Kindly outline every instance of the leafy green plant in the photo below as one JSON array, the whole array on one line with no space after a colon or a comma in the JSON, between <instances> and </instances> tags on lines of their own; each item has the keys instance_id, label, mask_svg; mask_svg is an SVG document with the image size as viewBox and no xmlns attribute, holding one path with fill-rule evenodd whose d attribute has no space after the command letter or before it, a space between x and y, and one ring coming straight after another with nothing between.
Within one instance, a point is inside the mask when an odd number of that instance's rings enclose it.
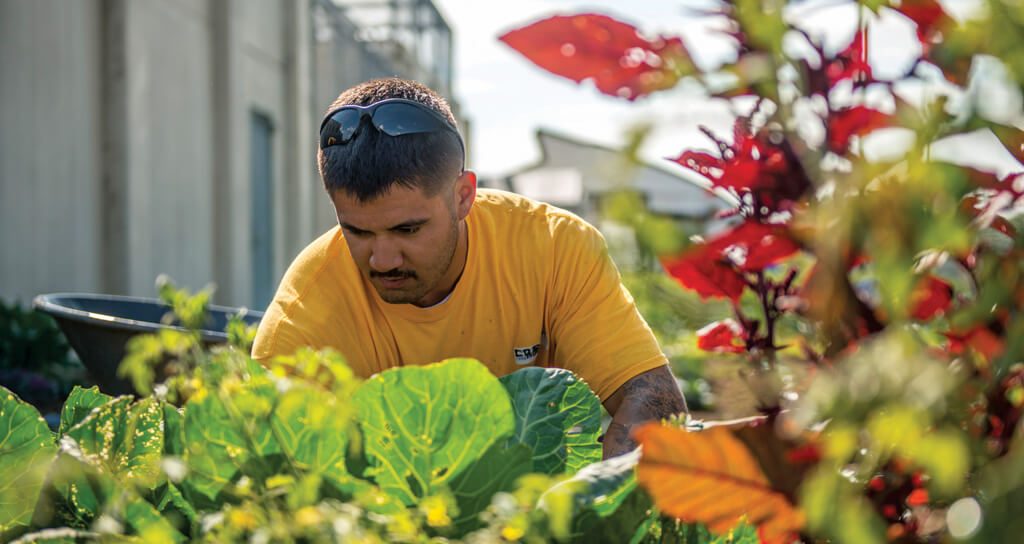
<instances>
[{"instance_id":1,"label":"leafy green plant","mask_svg":"<svg viewBox=\"0 0 1024 544\"><path fill-rule=\"evenodd\" d=\"M279 542L306 541L423 542L458 540L473 542L607 541L611 534L640 543L670 536L681 542L749 542L752 528L738 527L736 540L722 540L699 528L663 521L635 480L637 453L601 462L600 402L584 382L566 370L529 368L499 379L474 359L453 359L426 366L391 369L364 381L357 379L337 354L304 349L263 366L249 358L246 331L236 331L234 344L208 349L193 343L193 331L164 331L133 342L122 368L150 395L111 397L94 388L74 388L63 407L57 432L51 432L32 407L0 388L0 537L38 542L102 539L130 542L230 541L252 539ZM177 363L179 372L156 384L152 366ZM202 308L202 302L176 290L167 294L185 308Z\"/></svg>"}]
</instances>

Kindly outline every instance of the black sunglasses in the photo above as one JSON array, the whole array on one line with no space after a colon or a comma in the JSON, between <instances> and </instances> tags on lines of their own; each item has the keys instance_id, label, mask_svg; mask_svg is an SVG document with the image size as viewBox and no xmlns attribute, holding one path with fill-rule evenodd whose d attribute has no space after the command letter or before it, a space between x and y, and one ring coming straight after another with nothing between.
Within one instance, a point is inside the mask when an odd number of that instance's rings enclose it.
<instances>
[{"instance_id":1,"label":"black sunglasses","mask_svg":"<svg viewBox=\"0 0 1024 544\"><path fill-rule=\"evenodd\" d=\"M363 117L369 117L372 125L379 131L390 136L448 131L455 134L465 156L465 147L460 134L443 116L418 102L397 98L392 98L373 103L367 106L347 105L332 111L326 115L320 126L320 149L349 143L358 133Z\"/></svg>"}]
</instances>

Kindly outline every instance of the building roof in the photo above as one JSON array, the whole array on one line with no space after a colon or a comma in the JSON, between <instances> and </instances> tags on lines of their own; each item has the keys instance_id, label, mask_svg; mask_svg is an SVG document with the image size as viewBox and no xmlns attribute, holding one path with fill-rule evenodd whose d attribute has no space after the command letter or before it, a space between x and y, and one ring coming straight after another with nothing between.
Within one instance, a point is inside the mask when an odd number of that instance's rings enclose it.
<instances>
[{"instance_id":1,"label":"building roof","mask_svg":"<svg viewBox=\"0 0 1024 544\"><path fill-rule=\"evenodd\" d=\"M653 212L679 217L706 218L723 209L730 207L728 203L705 188L698 176L690 177L653 164L630 159L624 151L577 139L542 128L536 132L541 149L541 158L536 162L507 174L504 178L504 184L517 193L559 206L572 208L582 204L587 195L598 195L621 189L635 189L644 195L649 209Z\"/></svg>"}]
</instances>

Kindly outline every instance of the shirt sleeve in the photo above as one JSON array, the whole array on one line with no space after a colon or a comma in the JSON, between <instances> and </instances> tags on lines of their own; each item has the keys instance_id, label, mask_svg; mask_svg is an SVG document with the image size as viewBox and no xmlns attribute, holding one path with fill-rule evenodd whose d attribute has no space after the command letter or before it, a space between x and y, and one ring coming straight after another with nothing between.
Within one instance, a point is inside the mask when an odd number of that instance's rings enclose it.
<instances>
[{"instance_id":1,"label":"shirt sleeve","mask_svg":"<svg viewBox=\"0 0 1024 544\"><path fill-rule=\"evenodd\" d=\"M268 308L260 322L252 348L252 358L262 363L266 363L275 356L284 355L291 355L299 348L305 346L316 345L314 339L307 336L287 315L284 311L281 304L275 301Z\"/></svg>"},{"instance_id":2,"label":"shirt sleeve","mask_svg":"<svg viewBox=\"0 0 1024 544\"><path fill-rule=\"evenodd\" d=\"M659 347L653 333L639 312L632 297L622 284L619 272L610 258L604 238L594 227L577 218L566 218L553 227L554 234L550 294L550 329L552 344L552 361L582 377L603 401L613 394L628 380L642 373L667 364L667 359Z\"/></svg>"}]
</instances>

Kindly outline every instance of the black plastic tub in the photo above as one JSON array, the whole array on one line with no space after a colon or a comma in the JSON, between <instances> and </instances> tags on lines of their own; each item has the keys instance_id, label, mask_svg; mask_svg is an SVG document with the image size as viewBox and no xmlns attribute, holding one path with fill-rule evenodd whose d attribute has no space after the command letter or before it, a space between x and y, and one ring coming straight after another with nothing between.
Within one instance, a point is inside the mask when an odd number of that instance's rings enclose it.
<instances>
[{"instance_id":1,"label":"black plastic tub","mask_svg":"<svg viewBox=\"0 0 1024 544\"><path fill-rule=\"evenodd\" d=\"M71 293L56 293L37 296L34 300L34 307L54 317L69 343L102 391L109 394L128 394L134 392L130 382L117 376L117 370L125 354L127 341L135 335L155 332L162 328L184 330L179 325L163 323L171 308L158 299L97 294ZM228 341L224 331L230 317L238 314L243 309L219 306L209 306L207 322L200 332L203 342L208 345L222 344ZM262 312L248 310L242 317L248 324L258 324L262 316Z\"/></svg>"}]
</instances>

